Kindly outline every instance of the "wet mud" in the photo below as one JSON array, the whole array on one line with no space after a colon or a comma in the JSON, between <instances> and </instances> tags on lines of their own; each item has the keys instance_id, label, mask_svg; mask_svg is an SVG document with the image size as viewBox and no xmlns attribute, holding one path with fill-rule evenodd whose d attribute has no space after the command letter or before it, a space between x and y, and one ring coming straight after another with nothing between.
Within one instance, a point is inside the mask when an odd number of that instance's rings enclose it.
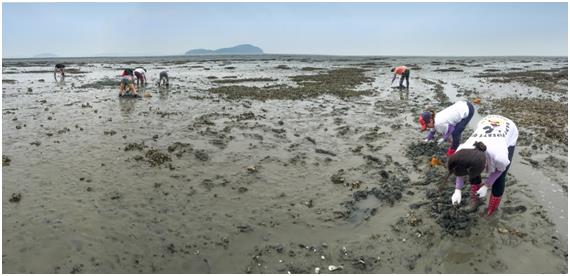
<instances>
[{"instance_id":1,"label":"wet mud","mask_svg":"<svg viewBox=\"0 0 570 276\"><path fill-rule=\"evenodd\" d=\"M3 60L3 73L10 78L3 82L3 273L397 273L567 273L567 92L561 92L567 58L443 58L276 56L267 55L262 57L69 59L61 62L78 70L59 83L52 82L51 60ZM425 109L439 110L459 99L478 100L477 115L502 114L516 121L521 133L501 205L494 217L485 217L488 196L475 209L469 205L469 183L464 186L460 206L450 204L455 182L445 168L447 145L422 142L426 133L419 131L417 116ZM144 65L148 72L149 84L136 90L153 97L118 99L119 68ZM391 67L407 63L412 69L410 90L390 89ZM169 89L155 86L159 70L167 70L172 77ZM526 80L547 73L557 85ZM466 139L476 122L472 122L463 133Z\"/></svg>"}]
</instances>

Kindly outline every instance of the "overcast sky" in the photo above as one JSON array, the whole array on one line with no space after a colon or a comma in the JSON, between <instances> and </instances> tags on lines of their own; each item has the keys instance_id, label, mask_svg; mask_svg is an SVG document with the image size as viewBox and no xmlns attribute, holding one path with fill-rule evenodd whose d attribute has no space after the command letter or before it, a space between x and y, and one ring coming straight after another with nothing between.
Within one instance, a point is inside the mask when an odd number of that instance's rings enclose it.
<instances>
[{"instance_id":1,"label":"overcast sky","mask_svg":"<svg viewBox=\"0 0 570 276\"><path fill-rule=\"evenodd\" d=\"M60 56L135 55L178 55L195 48L215 49L248 43L260 47L267 53L340 55L404 55L437 56L534 55L567 56L568 40L567 3L2 3L2 57L29 57L44 53L51 53Z\"/></svg>"}]
</instances>

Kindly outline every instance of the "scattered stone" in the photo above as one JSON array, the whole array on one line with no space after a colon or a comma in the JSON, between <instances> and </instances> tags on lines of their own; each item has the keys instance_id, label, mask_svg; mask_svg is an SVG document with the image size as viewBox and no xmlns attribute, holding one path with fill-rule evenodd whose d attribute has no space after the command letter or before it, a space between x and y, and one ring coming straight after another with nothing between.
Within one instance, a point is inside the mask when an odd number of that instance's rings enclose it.
<instances>
[{"instance_id":1,"label":"scattered stone","mask_svg":"<svg viewBox=\"0 0 570 276\"><path fill-rule=\"evenodd\" d=\"M126 147L125 145L124 151L128 151L137 150L141 151L142 150L146 147L148 147L144 145L144 141L143 143L129 143Z\"/></svg>"},{"instance_id":2,"label":"scattered stone","mask_svg":"<svg viewBox=\"0 0 570 276\"><path fill-rule=\"evenodd\" d=\"M243 232L245 233L254 231L253 230L253 228L249 225L241 225L237 226L237 227L239 231L239 232Z\"/></svg>"},{"instance_id":3,"label":"scattered stone","mask_svg":"<svg viewBox=\"0 0 570 276\"><path fill-rule=\"evenodd\" d=\"M330 151L322 149L316 148L315 151L316 153L329 155L334 156L336 156L336 154Z\"/></svg>"},{"instance_id":4,"label":"scattered stone","mask_svg":"<svg viewBox=\"0 0 570 276\"><path fill-rule=\"evenodd\" d=\"M116 200L121 198L122 196L117 192L112 192L110 195L110 199L112 200Z\"/></svg>"},{"instance_id":5,"label":"scattered stone","mask_svg":"<svg viewBox=\"0 0 570 276\"><path fill-rule=\"evenodd\" d=\"M343 184L345 182L344 173L345 173L344 169L340 169L338 172L331 176L331 181L336 184Z\"/></svg>"},{"instance_id":6,"label":"scattered stone","mask_svg":"<svg viewBox=\"0 0 570 276\"><path fill-rule=\"evenodd\" d=\"M163 153L156 149L151 149L146 152L145 156L147 160L151 165L152 166L158 166L171 161L171 158L167 155Z\"/></svg>"},{"instance_id":7,"label":"scattered stone","mask_svg":"<svg viewBox=\"0 0 570 276\"><path fill-rule=\"evenodd\" d=\"M10 196L9 202L15 203L20 202L22 197L20 193L12 193L11 198Z\"/></svg>"},{"instance_id":8,"label":"scattered stone","mask_svg":"<svg viewBox=\"0 0 570 276\"><path fill-rule=\"evenodd\" d=\"M201 149L195 151L195 157L202 161L207 161L209 160L209 156L205 150Z\"/></svg>"},{"instance_id":9,"label":"scattered stone","mask_svg":"<svg viewBox=\"0 0 570 276\"><path fill-rule=\"evenodd\" d=\"M316 144L316 143L315 139L314 139L310 137L306 137L304 138L313 144L317 145Z\"/></svg>"},{"instance_id":10,"label":"scattered stone","mask_svg":"<svg viewBox=\"0 0 570 276\"><path fill-rule=\"evenodd\" d=\"M5 166L9 166L11 161L11 160L8 156L4 155L2 155L2 165Z\"/></svg>"}]
</instances>

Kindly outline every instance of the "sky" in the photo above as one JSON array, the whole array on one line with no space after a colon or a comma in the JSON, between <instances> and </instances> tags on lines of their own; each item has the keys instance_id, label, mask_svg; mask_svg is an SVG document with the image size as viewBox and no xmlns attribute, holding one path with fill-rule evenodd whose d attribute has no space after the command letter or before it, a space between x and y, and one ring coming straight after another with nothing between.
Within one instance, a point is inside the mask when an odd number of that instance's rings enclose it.
<instances>
[{"instance_id":1,"label":"sky","mask_svg":"<svg viewBox=\"0 0 570 276\"><path fill-rule=\"evenodd\" d=\"M512 55L568 56L568 3L2 3L2 58L30 57L44 53L51 53L61 57L113 55L129 56L152 55L179 55L196 48L216 49L243 44L251 44L262 48L265 53L286 54L432 56L481 56Z\"/></svg>"}]
</instances>

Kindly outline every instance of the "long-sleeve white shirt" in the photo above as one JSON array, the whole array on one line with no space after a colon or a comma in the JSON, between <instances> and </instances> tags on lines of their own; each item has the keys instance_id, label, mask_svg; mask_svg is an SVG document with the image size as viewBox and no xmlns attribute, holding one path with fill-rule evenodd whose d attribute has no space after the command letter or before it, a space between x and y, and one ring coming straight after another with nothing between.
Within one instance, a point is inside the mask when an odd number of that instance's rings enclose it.
<instances>
[{"instance_id":1,"label":"long-sleeve white shirt","mask_svg":"<svg viewBox=\"0 0 570 276\"><path fill-rule=\"evenodd\" d=\"M518 130L514 122L507 118L499 115L489 115L479 121L477 128L474 132L464 143L459 146L457 150L474 148L474 143L478 141L483 142L486 146L487 167L486 168L488 173L492 173L496 171L505 171L510 162L508 156L508 147L515 146L518 138Z\"/></svg>"}]
</instances>

